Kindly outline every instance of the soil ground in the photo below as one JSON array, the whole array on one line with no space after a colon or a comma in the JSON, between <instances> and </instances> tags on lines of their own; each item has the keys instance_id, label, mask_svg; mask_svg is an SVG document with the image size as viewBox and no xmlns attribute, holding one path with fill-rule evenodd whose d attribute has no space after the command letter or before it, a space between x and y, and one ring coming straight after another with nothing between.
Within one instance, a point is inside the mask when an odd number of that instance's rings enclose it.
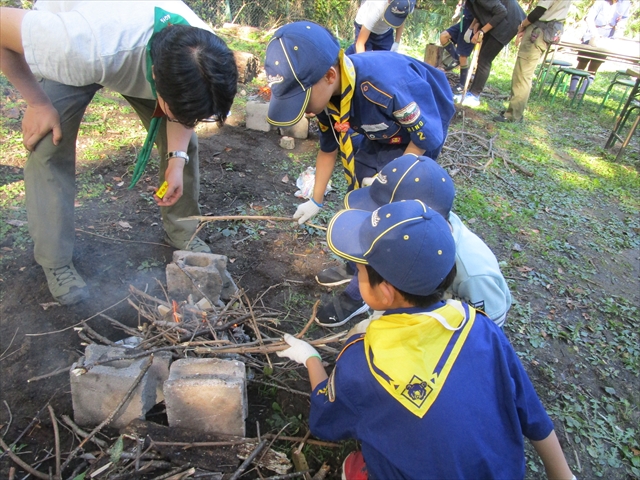
<instances>
[{"instance_id":1,"label":"soil ground","mask_svg":"<svg viewBox=\"0 0 640 480\"><path fill-rule=\"evenodd\" d=\"M1 380L0 431L8 444L24 431L22 456L31 465L53 447L51 425L46 409L25 433L25 429L49 399L57 415L72 415L68 372L32 383L27 380L69 366L83 354L83 343L72 327L85 321L101 334L115 341L125 336L96 314L101 311L129 326L138 326L137 312L126 302L130 285L162 298L165 265L171 261L173 249L163 243L163 232L157 206L151 201L147 189L156 185L157 172L151 167L139 185L131 191L126 188L134 148L106 152L104 159L77 167L81 176L83 169L92 181L108 183L111 187L102 195L82 201L76 207L76 240L74 263L91 288L91 299L74 307L49 306L51 299L41 267L34 262L31 243L22 251L23 240L18 232L1 239L5 256L0 277L2 304L0 308ZM265 133L246 130L235 114L223 129L206 125L200 129L201 201L203 215L267 215L290 216L300 201L294 196L296 175L313 162L317 146L316 136L297 142L293 152L280 149L277 131ZM252 300L271 288L263 298L264 305L282 312L283 330L299 331L309 318L313 303L328 291L315 284L314 275L322 269L338 263L325 245L323 233L283 222L222 223L209 223L199 235L209 243L213 252L228 256L230 274ZM279 390L268 395L255 384L250 385L248 435L256 435L256 422L260 422L263 433L278 426L278 417L298 418L302 424L308 412L308 399ZM584 258L605 274L598 281L604 293L625 296L638 305L638 250L629 250L619 257L603 254L599 259ZM540 395L573 378L575 372L566 343L550 338L546 350L525 364ZM536 282L529 276L512 277L519 305L531 304L531 309L570 326L580 321L584 311L569 302L556 304L543 280ZM623 371L627 391L617 393L622 397L637 397L638 379ZM599 389L607 383L595 374L581 376L581 387ZM505 328L513 343L523 345L525 327L518 324ZM491 242L498 259L510 259L513 254L505 242ZM22 179L22 165L6 166L3 178ZM290 377L297 389L307 391L306 374ZM562 377L549 377L543 368L546 363L557 364ZM587 238L576 238L577 257L586 253ZM567 443L562 426L558 431L570 458L576 450ZM489 236L489 226L477 224L472 227L478 234ZM607 478L627 478L623 471L608 469ZM328 200L335 208L342 202L337 192L329 194ZM317 469L324 459L314 454L309 458L312 468ZM625 215L613 205L609 212L599 211L594 215ZM544 258L529 266L540 272L546 269ZM63 451L72 449L70 436L64 432ZM11 463L3 457L0 472L5 477ZM335 451L327 454L335 470L339 461ZM583 478L589 478L593 472L583 469ZM327 333L315 328L310 334ZM304 436L304 426L296 432ZM109 145L109 134L103 141ZM631 418L639 419L636 411Z\"/></svg>"}]
</instances>

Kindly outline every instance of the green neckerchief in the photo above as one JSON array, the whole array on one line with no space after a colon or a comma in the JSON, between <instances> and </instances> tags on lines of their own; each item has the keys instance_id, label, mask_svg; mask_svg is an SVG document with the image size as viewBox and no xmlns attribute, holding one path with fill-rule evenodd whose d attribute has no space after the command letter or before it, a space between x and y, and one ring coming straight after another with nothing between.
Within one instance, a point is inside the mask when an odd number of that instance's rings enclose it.
<instances>
[{"instance_id":1,"label":"green neckerchief","mask_svg":"<svg viewBox=\"0 0 640 480\"><path fill-rule=\"evenodd\" d=\"M178 24L185 25L190 25L182 16L168 12L158 7L155 7L154 14L154 26L153 33L146 46L146 78L150 85L154 98L157 98L155 82L152 71L151 45L155 35L169 25L174 25ZM146 138L137 158L129 189L133 188L142 175L145 169L159 129L160 121L165 114L157 106L152 116Z\"/></svg>"}]
</instances>

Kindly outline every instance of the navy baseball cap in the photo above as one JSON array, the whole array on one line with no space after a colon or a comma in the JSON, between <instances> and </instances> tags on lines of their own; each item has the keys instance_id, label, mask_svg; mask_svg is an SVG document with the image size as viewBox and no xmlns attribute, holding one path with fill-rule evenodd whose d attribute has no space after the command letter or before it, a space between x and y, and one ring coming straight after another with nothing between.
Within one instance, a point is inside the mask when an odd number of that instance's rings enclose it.
<instances>
[{"instance_id":1,"label":"navy baseball cap","mask_svg":"<svg viewBox=\"0 0 640 480\"><path fill-rule=\"evenodd\" d=\"M447 276L455 264L455 243L448 223L442 216L419 200L409 200L387 204L372 212L361 210L342 210L333 217L328 226L327 241L330 248L338 256L354 262L371 266L387 281L396 288L407 293L424 296L432 294Z\"/></svg>"},{"instance_id":2,"label":"navy baseball cap","mask_svg":"<svg viewBox=\"0 0 640 480\"><path fill-rule=\"evenodd\" d=\"M311 21L300 21L285 25L277 30L267 46L265 62L267 81L271 90L271 98L267 116L268 122L277 126L291 126L298 122L304 114L309 100L312 86L317 83L337 60L340 49L339 43L327 29Z\"/></svg>"},{"instance_id":3,"label":"navy baseball cap","mask_svg":"<svg viewBox=\"0 0 640 480\"><path fill-rule=\"evenodd\" d=\"M403 200L420 200L448 220L455 196L455 189L453 181L445 169L429 157L407 154L393 160L385 166L381 170L374 178L373 182L370 186L354 190L348 193L344 201L346 209L358 209L372 211L386 204Z\"/></svg>"},{"instance_id":4,"label":"navy baseball cap","mask_svg":"<svg viewBox=\"0 0 640 480\"><path fill-rule=\"evenodd\" d=\"M391 1L386 9L383 17L385 22L394 28L400 27L404 22L409 14L412 13L415 7L416 0L391 0Z\"/></svg>"}]
</instances>

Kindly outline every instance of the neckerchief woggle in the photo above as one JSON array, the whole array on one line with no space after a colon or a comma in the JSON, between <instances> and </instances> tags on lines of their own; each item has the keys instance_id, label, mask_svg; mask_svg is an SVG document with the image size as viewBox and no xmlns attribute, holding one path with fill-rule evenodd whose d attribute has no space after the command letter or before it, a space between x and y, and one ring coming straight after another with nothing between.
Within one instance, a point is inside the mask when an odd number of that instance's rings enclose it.
<instances>
[{"instance_id":1,"label":"neckerchief woggle","mask_svg":"<svg viewBox=\"0 0 640 480\"><path fill-rule=\"evenodd\" d=\"M342 48L339 53L339 59L341 74L341 92L339 109L329 101L327 108L330 117L334 124L331 128L338 132L339 154L344 170L345 177L349 186L353 184L355 190L360 187L355 175L355 160L351 135L349 121L351 102L354 93L356 76L353 64Z\"/></svg>"},{"instance_id":2,"label":"neckerchief woggle","mask_svg":"<svg viewBox=\"0 0 640 480\"><path fill-rule=\"evenodd\" d=\"M475 309L456 300L448 300L445 305L433 311L414 314L401 313L385 315L371 322L364 337L365 354L370 371L381 386L408 410L415 415L422 418L437 399L475 321Z\"/></svg>"},{"instance_id":3,"label":"neckerchief woggle","mask_svg":"<svg viewBox=\"0 0 640 480\"><path fill-rule=\"evenodd\" d=\"M182 16L168 12L158 7L155 7L154 14L154 26L153 33L146 46L146 78L150 85L154 98L157 98L155 83L152 71L151 46L153 40L156 34L168 26L177 24L190 25ZM139 152L135 165L129 189L133 188L143 174L149 159L159 128L161 119L164 117L164 113L156 102L156 107L151 119L149 128L143 145Z\"/></svg>"}]
</instances>

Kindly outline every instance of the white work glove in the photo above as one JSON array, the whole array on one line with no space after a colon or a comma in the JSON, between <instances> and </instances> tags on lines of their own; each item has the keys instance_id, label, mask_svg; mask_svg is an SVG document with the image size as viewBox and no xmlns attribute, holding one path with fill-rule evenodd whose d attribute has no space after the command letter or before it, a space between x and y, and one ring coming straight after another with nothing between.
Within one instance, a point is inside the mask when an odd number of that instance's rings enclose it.
<instances>
[{"instance_id":1,"label":"white work glove","mask_svg":"<svg viewBox=\"0 0 640 480\"><path fill-rule=\"evenodd\" d=\"M373 184L375 177L366 177L364 178L363 178L360 186L363 187L367 187Z\"/></svg>"},{"instance_id":2,"label":"white work glove","mask_svg":"<svg viewBox=\"0 0 640 480\"><path fill-rule=\"evenodd\" d=\"M465 33L463 37L464 41L468 43L471 43L471 38L472 38L474 33L472 29L470 27Z\"/></svg>"},{"instance_id":3,"label":"white work glove","mask_svg":"<svg viewBox=\"0 0 640 480\"><path fill-rule=\"evenodd\" d=\"M397 52L399 47L399 43L398 42L394 42L391 47L390 51L393 52Z\"/></svg>"},{"instance_id":4,"label":"white work glove","mask_svg":"<svg viewBox=\"0 0 640 480\"><path fill-rule=\"evenodd\" d=\"M297 219L299 224L302 225L316 215L320 211L321 207L316 204L313 200L309 200L299 206L293 216L293 219Z\"/></svg>"},{"instance_id":5,"label":"white work glove","mask_svg":"<svg viewBox=\"0 0 640 480\"><path fill-rule=\"evenodd\" d=\"M277 356L288 358L300 364L305 365L307 360L312 357L316 357L321 358L317 350L308 343L302 340L300 340L289 334L285 334L284 337L285 342L290 345L290 348L276 352Z\"/></svg>"}]
</instances>

